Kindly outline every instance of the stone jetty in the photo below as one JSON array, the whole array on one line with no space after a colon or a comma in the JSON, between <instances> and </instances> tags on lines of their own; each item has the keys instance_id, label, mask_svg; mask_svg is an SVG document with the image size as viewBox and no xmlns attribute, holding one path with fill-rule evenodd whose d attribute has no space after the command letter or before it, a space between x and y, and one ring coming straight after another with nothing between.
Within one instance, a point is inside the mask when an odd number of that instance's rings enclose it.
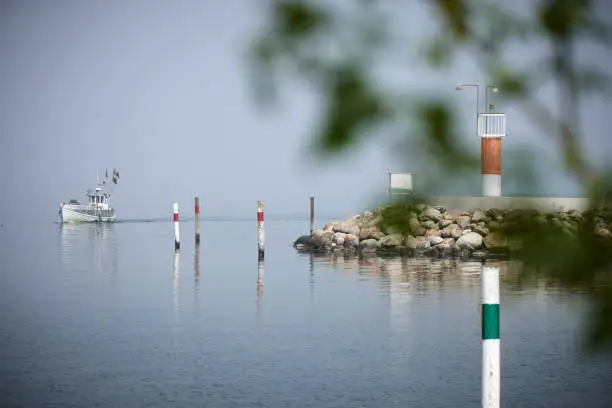
<instances>
[{"instance_id":1,"label":"stone jetty","mask_svg":"<svg viewBox=\"0 0 612 408\"><path fill-rule=\"evenodd\" d=\"M338 251L377 254L386 253L412 256L421 255L435 257L467 257L474 258L507 257L514 247L519 248L521 244L505 232L511 224L526 226L549 226L569 236L576 234L587 214L580 211L561 208L551 212L542 212L532 209L476 209L465 212L447 211L446 207L418 204L406 209L394 210L397 219L397 212L402 211L399 222L404 224L401 230L384 220L389 212L384 207L349 216L343 220L326 223L322 228L313 230L312 234L299 237L293 244L297 250L311 252L334 252ZM594 225L594 235L612 241L612 217L609 210L603 210L593 215Z\"/></svg>"}]
</instances>

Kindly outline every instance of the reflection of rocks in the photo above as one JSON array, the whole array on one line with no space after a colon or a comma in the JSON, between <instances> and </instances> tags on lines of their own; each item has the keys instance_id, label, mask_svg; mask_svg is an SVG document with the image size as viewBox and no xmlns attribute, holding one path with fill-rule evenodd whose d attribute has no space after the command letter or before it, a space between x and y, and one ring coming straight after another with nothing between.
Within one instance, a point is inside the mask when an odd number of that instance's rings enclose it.
<instances>
[{"instance_id":1,"label":"reflection of rocks","mask_svg":"<svg viewBox=\"0 0 612 408\"><path fill-rule=\"evenodd\" d=\"M612 216L609 210L603 210L593 214L582 213L578 211L561 209L555 212L544 214L532 209L476 209L470 212L451 212L443 207L434 207L421 204L407 208L399 216L406 218L401 222L406 231L401 230L395 226L382 226L384 208L348 216L345 220L329 222L321 229L314 230L311 236L301 236L293 244L296 249L311 252L384 253L413 256L418 255L433 257L462 257L485 258L494 256L506 256L522 247L522 241L511 234L536 231L546 237L556 234L560 236L576 236L587 214L594 220L594 235L601 239L612 239Z\"/></svg>"},{"instance_id":2,"label":"reflection of rocks","mask_svg":"<svg viewBox=\"0 0 612 408\"><path fill-rule=\"evenodd\" d=\"M466 260L446 258L439 259L420 257L403 257L394 255L351 252L331 252L314 252L304 256L311 257L315 271L330 270L346 273L356 273L361 277L376 278L386 286L393 286L395 291L408 292L417 292L442 289L451 287L466 286L480 287L480 274L483 264L481 260ZM521 269L520 262L504 260L500 261L490 261L486 265L500 267L500 274L504 281L513 282L514 278L518 276Z\"/></svg>"}]
</instances>

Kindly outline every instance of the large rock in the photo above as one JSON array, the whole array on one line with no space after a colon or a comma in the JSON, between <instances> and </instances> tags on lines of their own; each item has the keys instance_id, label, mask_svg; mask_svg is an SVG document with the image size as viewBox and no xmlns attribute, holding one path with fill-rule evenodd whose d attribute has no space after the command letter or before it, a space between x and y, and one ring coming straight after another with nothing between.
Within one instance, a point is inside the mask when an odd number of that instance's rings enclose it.
<instances>
[{"instance_id":1,"label":"large rock","mask_svg":"<svg viewBox=\"0 0 612 408\"><path fill-rule=\"evenodd\" d=\"M402 246L403 242L403 238L401 234L392 234L387 236L383 236L379 241L381 247L386 248L394 248Z\"/></svg>"},{"instance_id":2,"label":"large rock","mask_svg":"<svg viewBox=\"0 0 612 408\"><path fill-rule=\"evenodd\" d=\"M474 232L475 232L482 236L482 237L486 237L487 236L489 232L488 228L479 225L474 228Z\"/></svg>"},{"instance_id":3,"label":"large rock","mask_svg":"<svg viewBox=\"0 0 612 408\"><path fill-rule=\"evenodd\" d=\"M335 227L337 223L338 222L330 222L326 224L325 224L323 228L322 227L322 231L327 232L333 232Z\"/></svg>"},{"instance_id":4,"label":"large rock","mask_svg":"<svg viewBox=\"0 0 612 408\"><path fill-rule=\"evenodd\" d=\"M297 249L301 249L301 250L310 248L312 244L312 236L310 235L305 235L300 237L293 243L293 247Z\"/></svg>"},{"instance_id":5,"label":"large rock","mask_svg":"<svg viewBox=\"0 0 612 408\"><path fill-rule=\"evenodd\" d=\"M458 226L456 227L458 228L453 228L451 231L450 236L456 240L460 238L463 234L464 231Z\"/></svg>"},{"instance_id":6,"label":"large rock","mask_svg":"<svg viewBox=\"0 0 612 408\"><path fill-rule=\"evenodd\" d=\"M346 234L344 237L344 247L346 248L350 248L357 247L359 244L359 238L356 236L352 234Z\"/></svg>"},{"instance_id":7,"label":"large rock","mask_svg":"<svg viewBox=\"0 0 612 408\"><path fill-rule=\"evenodd\" d=\"M441 236L442 232L441 230L437 229L430 229L432 230L428 230L425 234L426 237L433 236Z\"/></svg>"},{"instance_id":8,"label":"large rock","mask_svg":"<svg viewBox=\"0 0 612 408\"><path fill-rule=\"evenodd\" d=\"M455 219L456 224L460 226L462 228L466 228L471 222L470 217L466 215L459 215L461 216L457 216Z\"/></svg>"},{"instance_id":9,"label":"large rock","mask_svg":"<svg viewBox=\"0 0 612 408\"><path fill-rule=\"evenodd\" d=\"M486 220L487 216L482 210L478 209L474 211L471 218L472 218L472 222L477 223Z\"/></svg>"},{"instance_id":10,"label":"large rock","mask_svg":"<svg viewBox=\"0 0 612 408\"><path fill-rule=\"evenodd\" d=\"M409 237L406 242L406 246L410 249L426 249L430 247L431 245L429 241L429 238L419 237L417 238L413 237Z\"/></svg>"},{"instance_id":11,"label":"large rock","mask_svg":"<svg viewBox=\"0 0 612 408\"><path fill-rule=\"evenodd\" d=\"M334 243L338 246L343 246L345 241L345 238L347 234L339 232L335 233L334 233L332 241Z\"/></svg>"},{"instance_id":12,"label":"large rock","mask_svg":"<svg viewBox=\"0 0 612 408\"><path fill-rule=\"evenodd\" d=\"M330 232L323 229L316 229L314 231L313 229L311 236L313 237L311 238L319 237L326 232Z\"/></svg>"},{"instance_id":13,"label":"large rock","mask_svg":"<svg viewBox=\"0 0 612 408\"><path fill-rule=\"evenodd\" d=\"M434 206L433 208L437 210L442 214L444 214L447 210L447 208L443 206Z\"/></svg>"},{"instance_id":14,"label":"large rock","mask_svg":"<svg viewBox=\"0 0 612 408\"><path fill-rule=\"evenodd\" d=\"M438 222L436 222L432 220L425 220L427 221L423 221L421 224L422 227L428 229L437 229L438 227Z\"/></svg>"},{"instance_id":15,"label":"large rock","mask_svg":"<svg viewBox=\"0 0 612 408\"><path fill-rule=\"evenodd\" d=\"M440 236L444 238L448 238L452 236L452 231L453 229L457 229L459 227L455 224L452 225L455 225L455 228L452 228L452 226L448 226L441 230L440 232Z\"/></svg>"},{"instance_id":16,"label":"large rock","mask_svg":"<svg viewBox=\"0 0 612 408\"><path fill-rule=\"evenodd\" d=\"M442 216L441 212L435 208L429 207L422 214L423 218L434 222L437 223L439 222Z\"/></svg>"},{"instance_id":17,"label":"large rock","mask_svg":"<svg viewBox=\"0 0 612 408\"><path fill-rule=\"evenodd\" d=\"M359 231L359 239L361 240L374 239L379 239L385 235L376 227L372 226L371 227L367 227L363 228Z\"/></svg>"},{"instance_id":18,"label":"large rock","mask_svg":"<svg viewBox=\"0 0 612 408\"><path fill-rule=\"evenodd\" d=\"M334 232L324 232L320 234L315 235L313 230L312 240L312 244L314 248L319 249L331 248L333 242Z\"/></svg>"},{"instance_id":19,"label":"large rock","mask_svg":"<svg viewBox=\"0 0 612 408\"><path fill-rule=\"evenodd\" d=\"M447 219L443 219L439 222L440 228L445 228L454 223L454 221L452 220Z\"/></svg>"},{"instance_id":20,"label":"large rock","mask_svg":"<svg viewBox=\"0 0 612 408\"><path fill-rule=\"evenodd\" d=\"M483 240L482 236L474 232L468 232L463 235L457 240L456 244L459 249L464 249L471 250L478 249L482 248Z\"/></svg>"},{"instance_id":21,"label":"large rock","mask_svg":"<svg viewBox=\"0 0 612 408\"><path fill-rule=\"evenodd\" d=\"M380 216L374 215L370 212L365 212L365 213L355 220L356 225L361 229L365 228L376 227L379 222L382 218Z\"/></svg>"},{"instance_id":22,"label":"large rock","mask_svg":"<svg viewBox=\"0 0 612 408\"><path fill-rule=\"evenodd\" d=\"M434 235L430 236L429 237L429 242L431 246L434 246L440 244L444 242L444 240L441 236L437 236Z\"/></svg>"},{"instance_id":23,"label":"large rock","mask_svg":"<svg viewBox=\"0 0 612 408\"><path fill-rule=\"evenodd\" d=\"M492 219L497 220L499 220L498 221L502 219L505 212L504 211L504 210L496 208L491 208L486 211L486 215Z\"/></svg>"},{"instance_id":24,"label":"large rock","mask_svg":"<svg viewBox=\"0 0 612 408\"><path fill-rule=\"evenodd\" d=\"M359 246L360 250L367 251L374 251L381 246L378 240L374 239L367 239L363 241L360 241Z\"/></svg>"},{"instance_id":25,"label":"large rock","mask_svg":"<svg viewBox=\"0 0 612 408\"><path fill-rule=\"evenodd\" d=\"M415 233L420 227L421 229L421 225L419 221L416 217L410 217L408 221L409 229L410 227L411 232Z\"/></svg>"},{"instance_id":26,"label":"large rock","mask_svg":"<svg viewBox=\"0 0 612 408\"><path fill-rule=\"evenodd\" d=\"M340 232L357 236L359 236L360 229L356 223L355 220L351 219L347 219L347 220L342 221L335 224L334 229L335 232Z\"/></svg>"}]
</instances>

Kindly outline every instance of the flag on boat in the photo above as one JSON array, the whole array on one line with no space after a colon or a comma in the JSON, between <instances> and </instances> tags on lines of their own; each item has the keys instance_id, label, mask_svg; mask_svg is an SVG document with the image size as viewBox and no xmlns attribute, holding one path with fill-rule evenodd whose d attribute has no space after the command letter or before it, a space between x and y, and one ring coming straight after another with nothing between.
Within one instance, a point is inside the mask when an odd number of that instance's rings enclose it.
<instances>
[{"instance_id":1,"label":"flag on boat","mask_svg":"<svg viewBox=\"0 0 612 408\"><path fill-rule=\"evenodd\" d=\"M108 178L108 168L106 168L105 177Z\"/></svg>"},{"instance_id":2,"label":"flag on boat","mask_svg":"<svg viewBox=\"0 0 612 408\"><path fill-rule=\"evenodd\" d=\"M118 178L119 180L119 173L114 167L113 171L113 175L112 179L114 184L117 184Z\"/></svg>"}]
</instances>

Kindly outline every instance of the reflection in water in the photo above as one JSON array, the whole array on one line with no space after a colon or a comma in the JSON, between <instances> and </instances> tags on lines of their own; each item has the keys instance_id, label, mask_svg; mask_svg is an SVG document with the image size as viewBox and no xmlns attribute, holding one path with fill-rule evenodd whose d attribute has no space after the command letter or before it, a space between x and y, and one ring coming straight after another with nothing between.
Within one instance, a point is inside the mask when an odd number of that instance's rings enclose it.
<instances>
[{"instance_id":1,"label":"reflection in water","mask_svg":"<svg viewBox=\"0 0 612 408\"><path fill-rule=\"evenodd\" d=\"M309 270L310 274L309 281L310 292L311 298L311 302L314 302L314 292L315 284L314 263L314 257L312 253L310 253L309 256Z\"/></svg>"},{"instance_id":2,"label":"reflection in water","mask_svg":"<svg viewBox=\"0 0 612 408\"><path fill-rule=\"evenodd\" d=\"M179 295L178 291L180 271L180 251L175 249L173 257L173 303L175 312L179 312L179 301L178 297Z\"/></svg>"},{"instance_id":3,"label":"reflection in water","mask_svg":"<svg viewBox=\"0 0 612 408\"><path fill-rule=\"evenodd\" d=\"M447 286L480 288L480 273L484 264L480 261L466 261L454 259L436 259L421 257L365 256L356 254L332 253L330 254L309 254L312 269L312 264L339 271L349 271L358 273L362 278L369 280L376 278L385 285L401 292L415 292L419 293L444 290ZM509 261L487 261L487 266L498 267L501 275L512 272L511 277L517 276L520 267L517 262ZM454 286L454 283L462 283Z\"/></svg>"},{"instance_id":4,"label":"reflection in water","mask_svg":"<svg viewBox=\"0 0 612 408\"><path fill-rule=\"evenodd\" d=\"M258 264L257 285L257 291L258 307L260 301L263 296L264 274L265 276L265 265L263 260L258 260Z\"/></svg>"},{"instance_id":5,"label":"reflection in water","mask_svg":"<svg viewBox=\"0 0 612 408\"><path fill-rule=\"evenodd\" d=\"M196 242L195 246L194 259L194 283L195 287L194 290L196 299L198 299L199 291L199 285L200 267L199 263L200 249L200 243Z\"/></svg>"},{"instance_id":6,"label":"reflection in water","mask_svg":"<svg viewBox=\"0 0 612 408\"><path fill-rule=\"evenodd\" d=\"M118 242L116 232L112 223L60 223L59 231L61 244L60 251L63 265L68 270L92 270L100 273L108 271L115 273L117 272L117 264Z\"/></svg>"},{"instance_id":7,"label":"reflection in water","mask_svg":"<svg viewBox=\"0 0 612 408\"><path fill-rule=\"evenodd\" d=\"M439 296L443 291L461 289L480 290L480 276L484 263L480 261L470 261L455 259L440 259L421 257L373 256L339 253L301 255L310 257L310 270L314 269L313 263L319 268L333 269L339 272L357 273L364 280L375 280L386 289L389 296L396 304L409 302L410 296L422 296L426 293L430 296ZM510 260L487 260L486 266L499 268L501 289L511 291L515 295L537 295L544 304L545 295L555 291L563 291L563 289L541 277L532 274L525 276L521 262Z\"/></svg>"},{"instance_id":8,"label":"reflection in water","mask_svg":"<svg viewBox=\"0 0 612 408\"><path fill-rule=\"evenodd\" d=\"M479 298L481 283L481 272L485 264L481 261L467 261L455 259L436 259L421 257L366 256L357 254L329 253L327 254L308 254L312 270L315 263L318 269L327 268L342 273L358 274L360 280L380 286L380 292L388 297L389 307L390 328L395 332L404 332L412 330L415 318L413 302L418 299L429 304L443 302L444 292L471 293ZM524 288L519 288L516 283L520 273L520 263L513 261L487 261L486 266L500 268L500 283L516 295L528 292L550 293L550 287L533 280L525 283ZM474 308L480 312L479 302L474 302ZM421 301L416 309L424 307Z\"/></svg>"}]
</instances>

